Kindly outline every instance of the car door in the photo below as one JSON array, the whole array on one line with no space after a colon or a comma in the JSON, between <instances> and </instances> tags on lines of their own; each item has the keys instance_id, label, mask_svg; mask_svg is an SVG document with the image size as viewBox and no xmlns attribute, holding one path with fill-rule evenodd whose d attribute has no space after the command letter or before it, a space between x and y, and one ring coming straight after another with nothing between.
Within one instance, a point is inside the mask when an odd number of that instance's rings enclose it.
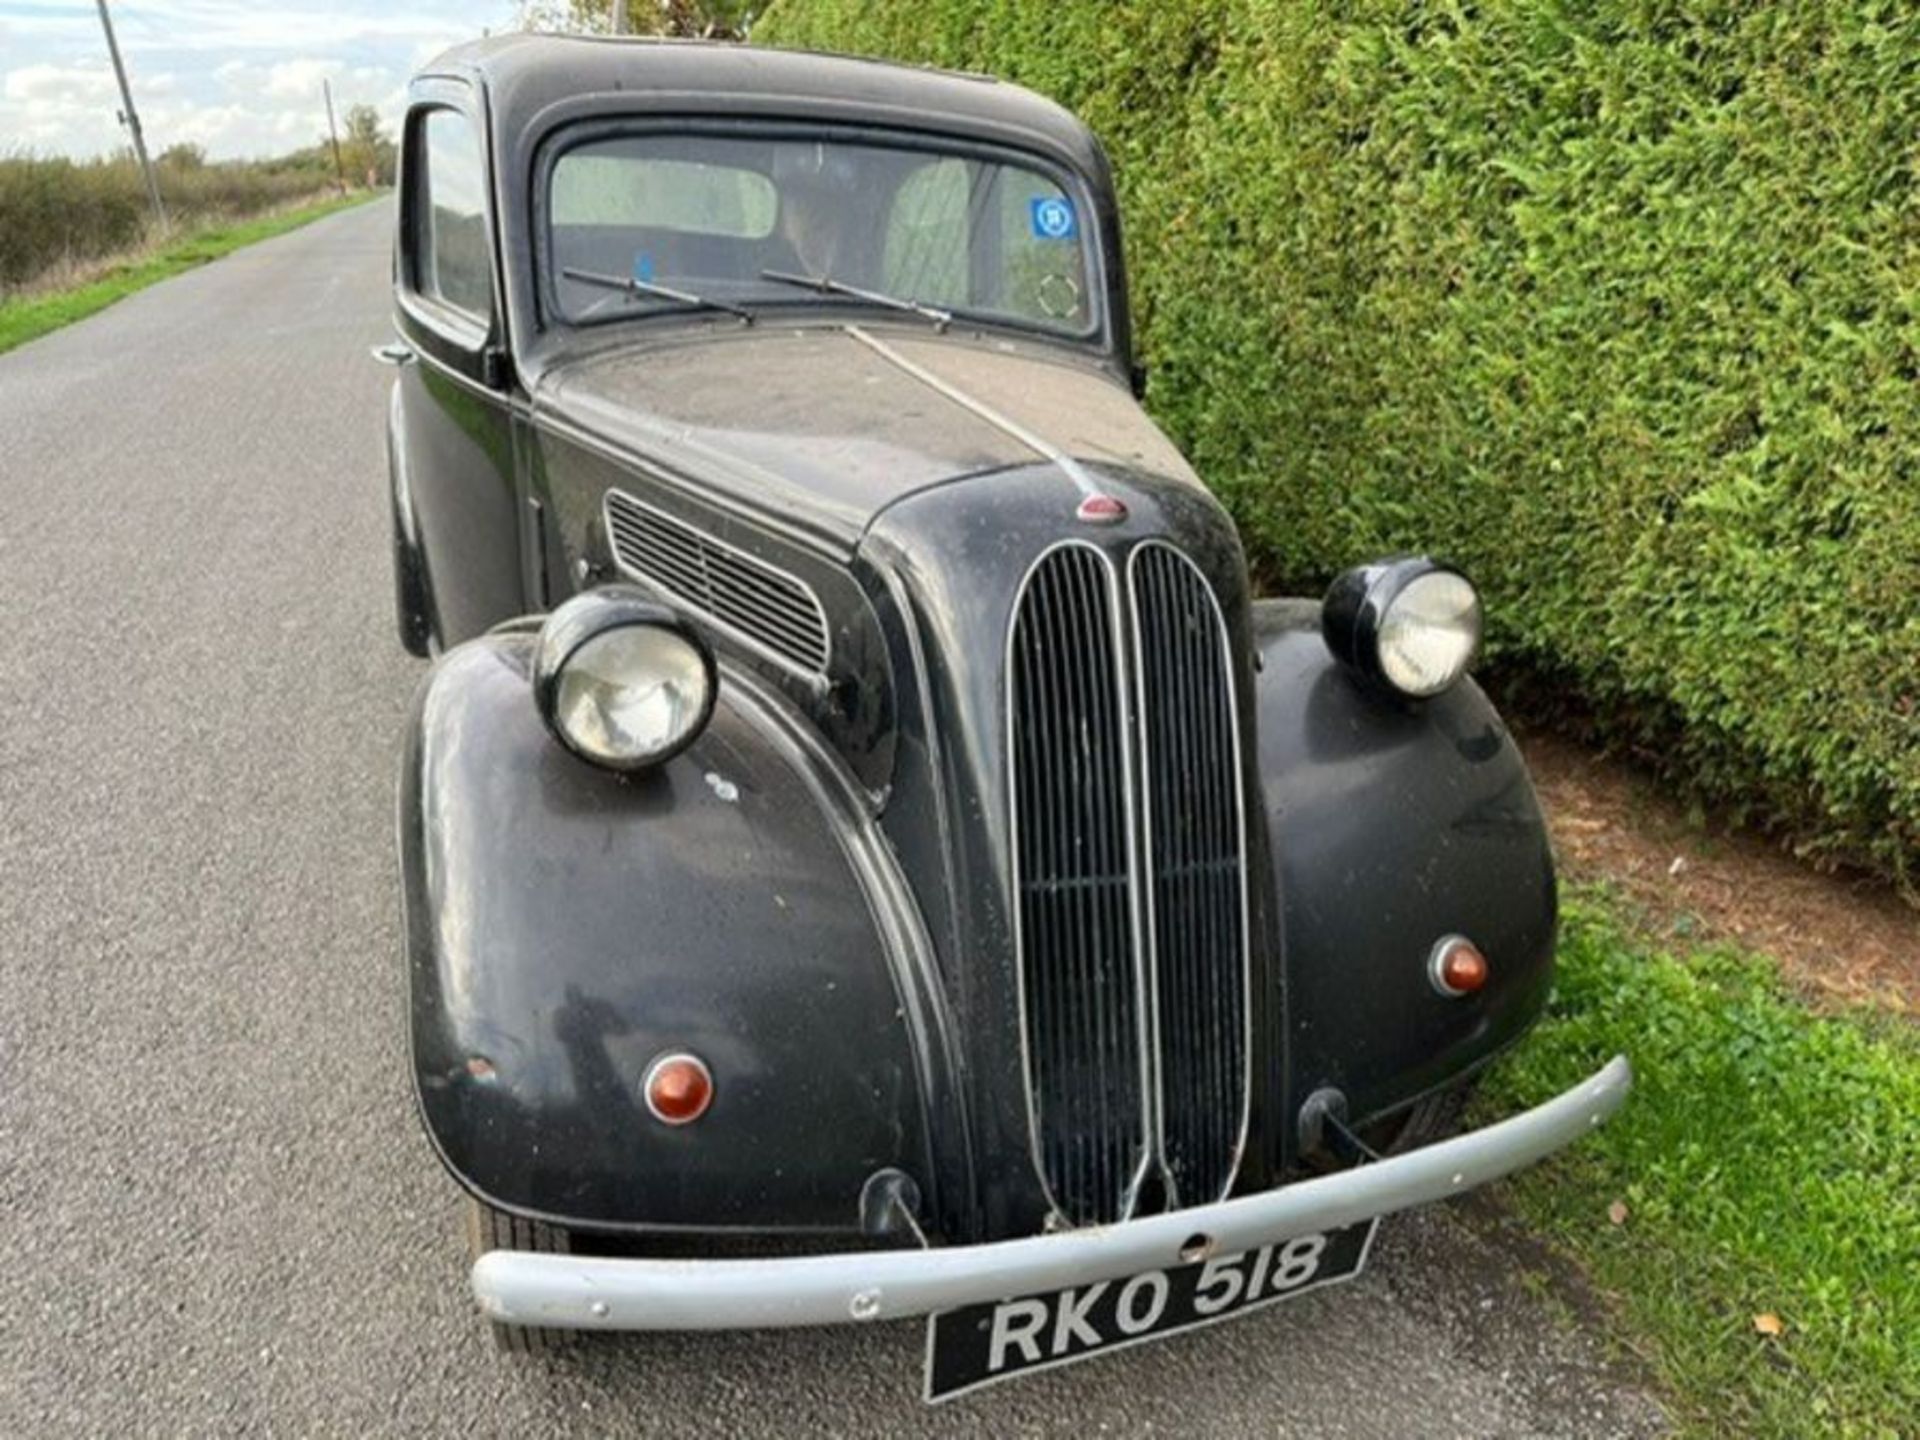
<instances>
[{"instance_id":1,"label":"car door","mask_svg":"<svg viewBox=\"0 0 1920 1440\"><path fill-rule=\"evenodd\" d=\"M400 533L410 539L424 582L434 641L448 647L529 608L524 587L515 461L514 396L500 295L496 228L489 208L485 133L476 92L458 80L436 79L418 84L405 125L396 274L396 326L411 354L400 368L394 437L395 495Z\"/></svg>"}]
</instances>

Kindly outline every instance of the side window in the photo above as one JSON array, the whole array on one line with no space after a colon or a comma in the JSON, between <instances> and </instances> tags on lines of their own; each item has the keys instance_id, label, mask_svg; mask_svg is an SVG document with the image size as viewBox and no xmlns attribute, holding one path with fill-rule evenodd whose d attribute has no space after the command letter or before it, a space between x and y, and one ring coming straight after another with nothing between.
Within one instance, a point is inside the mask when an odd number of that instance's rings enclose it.
<instances>
[{"instance_id":1,"label":"side window","mask_svg":"<svg viewBox=\"0 0 1920 1440\"><path fill-rule=\"evenodd\" d=\"M435 108L424 115L415 151L418 161L413 199L415 272L414 283L420 293L484 322L492 315L492 290L484 205L484 174L478 137L470 120L459 111Z\"/></svg>"}]
</instances>

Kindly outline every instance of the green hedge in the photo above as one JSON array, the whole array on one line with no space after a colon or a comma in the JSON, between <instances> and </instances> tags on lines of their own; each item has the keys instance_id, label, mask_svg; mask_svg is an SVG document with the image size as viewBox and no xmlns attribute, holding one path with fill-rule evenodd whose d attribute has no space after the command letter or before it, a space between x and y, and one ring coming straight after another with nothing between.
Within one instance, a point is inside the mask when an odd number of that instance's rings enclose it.
<instances>
[{"instance_id":1,"label":"green hedge","mask_svg":"<svg viewBox=\"0 0 1920 1440\"><path fill-rule=\"evenodd\" d=\"M149 200L143 177L129 154L89 160L0 154L0 297L17 288L44 283L51 272L60 281L62 267L83 269L91 263L128 252L157 237L150 230ZM204 162L193 147L175 147L156 164L157 181L175 232L222 224L310 198L333 187L333 171L300 165L292 158L276 162Z\"/></svg>"},{"instance_id":2,"label":"green hedge","mask_svg":"<svg viewBox=\"0 0 1920 1440\"><path fill-rule=\"evenodd\" d=\"M933 0L877 7L849 0L775 0L756 41L883 54L993 72L1046 92L1087 118L1108 145L1121 180L1151 407L1237 514L1263 581L1309 589L1349 562L1390 549L1426 548L1462 561L1488 594L1496 657L1544 703L1575 702L1666 763L1675 779L1793 833L1806 849L1920 876L1920 45L1920 14L1905 0Z\"/></svg>"}]
</instances>

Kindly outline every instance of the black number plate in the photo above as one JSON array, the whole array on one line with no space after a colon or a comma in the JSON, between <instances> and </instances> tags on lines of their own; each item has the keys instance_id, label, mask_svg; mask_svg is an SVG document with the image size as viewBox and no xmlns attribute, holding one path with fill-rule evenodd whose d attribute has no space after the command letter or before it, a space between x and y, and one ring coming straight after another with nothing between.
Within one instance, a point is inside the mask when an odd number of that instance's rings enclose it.
<instances>
[{"instance_id":1,"label":"black number plate","mask_svg":"<svg viewBox=\"0 0 1920 1440\"><path fill-rule=\"evenodd\" d=\"M1005 1379L1069 1363L1248 1312L1323 1285L1350 1278L1362 1269L1378 1221L1367 1222L1198 1262L1050 1293L969 1306L933 1315L928 1326L926 1400L936 1403Z\"/></svg>"}]
</instances>

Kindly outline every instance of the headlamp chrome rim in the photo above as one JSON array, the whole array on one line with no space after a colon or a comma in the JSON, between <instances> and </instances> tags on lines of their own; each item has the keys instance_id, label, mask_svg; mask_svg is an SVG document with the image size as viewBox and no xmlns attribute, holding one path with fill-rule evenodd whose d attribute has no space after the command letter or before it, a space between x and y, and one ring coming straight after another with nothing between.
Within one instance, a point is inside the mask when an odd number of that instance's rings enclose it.
<instances>
[{"instance_id":1,"label":"headlamp chrome rim","mask_svg":"<svg viewBox=\"0 0 1920 1440\"><path fill-rule=\"evenodd\" d=\"M536 706L549 731L567 752L597 767L621 773L639 773L659 767L685 750L707 728L717 703L718 673L714 654L705 636L674 610L633 587L617 585L588 590L567 600L549 615L539 629L531 678ZM629 757L597 751L584 746L558 713L561 685L569 664L590 644L618 630L648 628L663 631L688 647L698 659L704 681L700 707L689 722L666 744Z\"/></svg>"},{"instance_id":2,"label":"headlamp chrome rim","mask_svg":"<svg viewBox=\"0 0 1920 1440\"><path fill-rule=\"evenodd\" d=\"M1337 578L1327 592L1322 611L1322 633L1331 652L1368 682L1405 700L1428 700L1443 694L1464 678L1478 652L1483 630L1483 611L1477 589L1460 569L1424 556L1397 557L1352 569ZM1393 607L1419 582L1440 575L1458 582L1467 594L1467 641L1457 662L1434 683L1421 688L1394 678L1383 658L1382 642Z\"/></svg>"}]
</instances>

